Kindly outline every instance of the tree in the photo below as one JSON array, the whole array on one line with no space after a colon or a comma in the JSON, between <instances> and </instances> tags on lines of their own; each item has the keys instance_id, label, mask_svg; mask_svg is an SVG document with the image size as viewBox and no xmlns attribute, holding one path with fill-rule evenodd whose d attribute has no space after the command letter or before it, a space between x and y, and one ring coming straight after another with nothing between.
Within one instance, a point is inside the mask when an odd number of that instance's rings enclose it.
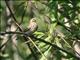
<instances>
[{"instance_id":1,"label":"tree","mask_svg":"<svg viewBox=\"0 0 80 60\"><path fill-rule=\"evenodd\" d=\"M70 59L75 60L80 59L80 27L80 13L79 15L80 2L75 0L66 0L68 1L62 0L63 1L57 0L53 0L47 1L49 0L43 1L35 1L37 0L30 1L32 0L27 1L23 0L24 1L12 1L11 0L12 4L7 4L11 1L7 1L5 0L0 2L5 4L1 4L2 8L1 7L2 11L0 13L1 18L0 22L1 20L0 29L1 27L0 38L0 44L1 42L0 49L1 52L0 57L4 60L10 59L13 60L61 60L65 59L72 60ZM27 28L29 24L30 19L33 19L35 16L36 20L36 21L38 25L38 28L34 33L30 34L31 33L26 34L26 33L29 29ZM7 30L6 26L8 25L8 22L5 27L5 23L9 21L10 20L5 20L9 17L6 15L8 17L5 19L4 20L6 12L5 14L4 12L6 9L5 10L5 6L7 7L9 12L7 14L10 14L9 19L10 17L11 23L10 21L10 26L8 31L5 30ZM3 38L6 38L5 35L8 35L7 38L8 41L4 43L5 42L2 42L7 40ZM4 46L6 46L3 51L1 51ZM14 44L13 41L18 42ZM15 37L13 38L10 37L14 36L15 34ZM14 32L13 30L12 28L14 28ZM17 58L16 56L17 54ZM13 47L14 46L16 47ZM8 48L10 49L7 49ZM15 58L12 58L13 57Z\"/></svg>"}]
</instances>

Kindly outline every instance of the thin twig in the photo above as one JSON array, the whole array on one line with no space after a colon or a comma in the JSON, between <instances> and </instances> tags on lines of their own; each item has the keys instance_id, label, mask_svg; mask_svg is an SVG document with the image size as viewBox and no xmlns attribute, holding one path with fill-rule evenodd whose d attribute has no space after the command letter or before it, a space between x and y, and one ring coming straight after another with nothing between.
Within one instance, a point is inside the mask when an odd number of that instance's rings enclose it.
<instances>
[{"instance_id":1,"label":"thin twig","mask_svg":"<svg viewBox=\"0 0 80 60\"><path fill-rule=\"evenodd\" d=\"M45 56L37 46L29 36L28 38L36 48L40 53L41 55L45 57L45 60L47 60L46 56Z\"/></svg>"}]
</instances>

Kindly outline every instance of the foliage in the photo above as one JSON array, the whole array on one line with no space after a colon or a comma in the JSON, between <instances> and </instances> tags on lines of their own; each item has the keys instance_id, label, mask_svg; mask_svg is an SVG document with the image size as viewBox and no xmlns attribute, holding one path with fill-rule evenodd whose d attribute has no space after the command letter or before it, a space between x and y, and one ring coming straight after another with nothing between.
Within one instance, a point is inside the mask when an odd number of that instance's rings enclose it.
<instances>
[{"instance_id":1,"label":"foliage","mask_svg":"<svg viewBox=\"0 0 80 60\"><path fill-rule=\"evenodd\" d=\"M50 44L54 44L59 47L73 54L74 56L75 52L73 48L74 46L73 47L74 42L80 40L80 1L76 0L51 0L41 1L43 0L38 1L34 0L33 1L29 1L23 0L25 1L12 1L13 3L13 9L12 9L14 13L14 15L18 23L20 23L20 25L23 29L23 30L27 29L28 23L29 25L29 20L34 17L35 17L37 18L38 30L32 34L37 38L43 39L43 40L52 43ZM13 55L14 53L19 56L15 58L19 58L21 60L36 60L34 59L39 60L63 60L61 59L70 60L77 60L76 58L63 51L61 51L61 50L57 48L57 50L54 46L54 48L50 45L46 43L42 42L39 40L37 40L33 38L31 38L31 41L26 42L22 35L17 35L17 39L16 40L17 42L16 49L14 48L13 50L13 46L14 44L12 42L11 38L9 38L9 40L6 45L7 47L2 51L4 52L0 52L0 58L3 60L12 60L14 56ZM0 26L1 32L4 31L6 31L6 19L4 19L5 17L5 9L6 5L5 5L5 1L1 1L3 4L4 2L3 6L1 3L0 10L0 17L1 15ZM0 43L2 43L3 38L2 40L1 38ZM16 30L19 31L19 29ZM12 35L9 36L11 37ZM29 47L28 45L29 42ZM29 49L31 48L32 50ZM15 23L14 21L13 23Z\"/></svg>"}]
</instances>

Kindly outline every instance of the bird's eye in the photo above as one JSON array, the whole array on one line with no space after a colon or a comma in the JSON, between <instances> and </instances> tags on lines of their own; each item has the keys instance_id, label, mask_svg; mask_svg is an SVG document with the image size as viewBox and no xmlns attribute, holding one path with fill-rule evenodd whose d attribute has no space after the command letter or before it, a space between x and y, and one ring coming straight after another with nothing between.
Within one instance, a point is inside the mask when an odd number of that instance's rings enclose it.
<instances>
[{"instance_id":1,"label":"bird's eye","mask_svg":"<svg viewBox=\"0 0 80 60\"><path fill-rule=\"evenodd\" d=\"M36 22L36 20L33 20L33 22Z\"/></svg>"}]
</instances>

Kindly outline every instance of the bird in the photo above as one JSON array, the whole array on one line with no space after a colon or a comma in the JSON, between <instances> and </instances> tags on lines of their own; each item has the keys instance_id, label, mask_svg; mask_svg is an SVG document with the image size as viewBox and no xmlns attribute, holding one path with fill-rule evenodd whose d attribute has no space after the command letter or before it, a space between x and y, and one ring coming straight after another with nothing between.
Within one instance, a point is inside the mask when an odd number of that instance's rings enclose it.
<instances>
[{"instance_id":1,"label":"bird","mask_svg":"<svg viewBox=\"0 0 80 60\"><path fill-rule=\"evenodd\" d=\"M36 18L32 18L32 20L31 18L29 24L27 28L28 28L28 31L24 34L29 35L30 35L34 33L38 28L38 26L36 22Z\"/></svg>"}]
</instances>

